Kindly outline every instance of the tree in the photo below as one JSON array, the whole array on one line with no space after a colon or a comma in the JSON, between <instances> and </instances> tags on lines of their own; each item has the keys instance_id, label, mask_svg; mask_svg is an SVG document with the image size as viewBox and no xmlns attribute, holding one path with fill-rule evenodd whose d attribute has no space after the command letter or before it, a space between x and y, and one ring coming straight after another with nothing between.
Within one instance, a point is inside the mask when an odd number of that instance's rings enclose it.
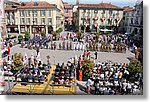
<instances>
[{"instance_id":1,"label":"tree","mask_svg":"<svg viewBox=\"0 0 150 102\"><path fill-rule=\"evenodd\" d=\"M13 71L19 71L23 65L22 58L23 58L20 52L19 54L16 53L14 54L13 65Z\"/></svg>"},{"instance_id":2,"label":"tree","mask_svg":"<svg viewBox=\"0 0 150 102\"><path fill-rule=\"evenodd\" d=\"M41 32L41 36L44 37L46 37L46 33L45 32Z\"/></svg>"},{"instance_id":3,"label":"tree","mask_svg":"<svg viewBox=\"0 0 150 102\"><path fill-rule=\"evenodd\" d=\"M26 31L25 32L25 36L24 34L25 41L28 41L30 38L30 33Z\"/></svg>"},{"instance_id":4,"label":"tree","mask_svg":"<svg viewBox=\"0 0 150 102\"><path fill-rule=\"evenodd\" d=\"M127 65L128 70L130 74L130 77L136 77L134 76L138 73L141 73L142 71L142 67L140 61L139 61L136 59L131 59L130 63L128 64L130 65Z\"/></svg>"},{"instance_id":5,"label":"tree","mask_svg":"<svg viewBox=\"0 0 150 102\"><path fill-rule=\"evenodd\" d=\"M23 41L23 36L21 35L19 35L18 38L19 43L21 43L22 39Z\"/></svg>"},{"instance_id":6,"label":"tree","mask_svg":"<svg viewBox=\"0 0 150 102\"><path fill-rule=\"evenodd\" d=\"M56 33L60 34L63 30L64 29L60 28L57 30L56 29Z\"/></svg>"},{"instance_id":7,"label":"tree","mask_svg":"<svg viewBox=\"0 0 150 102\"><path fill-rule=\"evenodd\" d=\"M86 58L83 60L82 72L83 70L83 76L84 78L82 79L86 79L91 75L91 71L92 72L94 67L94 63L90 60Z\"/></svg>"}]
</instances>

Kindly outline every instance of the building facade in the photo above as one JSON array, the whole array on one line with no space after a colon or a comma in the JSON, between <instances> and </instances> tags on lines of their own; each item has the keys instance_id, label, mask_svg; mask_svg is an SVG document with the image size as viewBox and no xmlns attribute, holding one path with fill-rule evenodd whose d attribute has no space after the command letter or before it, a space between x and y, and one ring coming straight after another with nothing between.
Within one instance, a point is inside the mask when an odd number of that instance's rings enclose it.
<instances>
[{"instance_id":1,"label":"building facade","mask_svg":"<svg viewBox=\"0 0 150 102\"><path fill-rule=\"evenodd\" d=\"M72 25L73 19L73 5L66 3L64 3L65 11L65 29L69 30L69 28L70 30Z\"/></svg>"},{"instance_id":2,"label":"building facade","mask_svg":"<svg viewBox=\"0 0 150 102\"><path fill-rule=\"evenodd\" d=\"M108 29L112 29L110 28L117 27L118 29L121 19L122 21L123 15L123 9L120 7L113 5L110 3L101 3L99 4L79 4L76 12L74 12L74 19L76 20L74 20L76 27L79 27L79 30L90 31L96 32L100 30L101 29L107 28Z\"/></svg>"},{"instance_id":3,"label":"building facade","mask_svg":"<svg viewBox=\"0 0 150 102\"><path fill-rule=\"evenodd\" d=\"M64 24L65 20L64 13L65 15L64 10L64 4L62 0L38 0L40 1L44 1L49 3L50 4L55 4L60 11L60 18L59 18L61 21L61 27L64 31Z\"/></svg>"},{"instance_id":4,"label":"building facade","mask_svg":"<svg viewBox=\"0 0 150 102\"><path fill-rule=\"evenodd\" d=\"M124 16L125 20L124 23L125 21L124 27L126 32L134 36L137 36L138 34L138 37L143 37L143 1L139 2L137 2L134 8L131 8L127 7L129 8L124 8Z\"/></svg>"},{"instance_id":5,"label":"building facade","mask_svg":"<svg viewBox=\"0 0 150 102\"><path fill-rule=\"evenodd\" d=\"M124 7L124 17L123 18L124 22L123 20L124 25L123 23L125 32L126 33L130 34L132 31L132 27L129 25L133 23L133 17L134 17L133 13L135 9L133 8L135 7L131 7L127 6L128 7Z\"/></svg>"},{"instance_id":6,"label":"building facade","mask_svg":"<svg viewBox=\"0 0 150 102\"><path fill-rule=\"evenodd\" d=\"M0 30L1 36L6 36L6 22L5 11L5 7L8 6L15 6L19 5L19 4L18 0L1 0L0 3L1 1L0 9L1 7L0 11L1 13L0 17L1 15L0 20L0 29L1 31Z\"/></svg>"},{"instance_id":7,"label":"building facade","mask_svg":"<svg viewBox=\"0 0 150 102\"><path fill-rule=\"evenodd\" d=\"M21 34L25 32L26 31L30 32L32 34L39 34L43 32L47 34L49 34L53 32L51 31L55 31L61 28L61 15L60 11L55 4L50 4L46 2L35 2L32 1L28 2L21 2L20 5L16 6L17 7L11 6L6 6L5 9L5 13L7 22L6 23L7 33L17 33Z\"/></svg>"}]
</instances>

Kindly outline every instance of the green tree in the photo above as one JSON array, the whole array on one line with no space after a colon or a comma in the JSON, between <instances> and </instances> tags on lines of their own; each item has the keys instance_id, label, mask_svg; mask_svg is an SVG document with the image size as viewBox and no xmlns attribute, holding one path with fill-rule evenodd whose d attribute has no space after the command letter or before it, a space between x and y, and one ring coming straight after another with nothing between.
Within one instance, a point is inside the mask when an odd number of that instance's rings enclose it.
<instances>
[{"instance_id":1,"label":"green tree","mask_svg":"<svg viewBox=\"0 0 150 102\"><path fill-rule=\"evenodd\" d=\"M63 30L64 29L60 28L57 30L56 29L56 33L60 34Z\"/></svg>"},{"instance_id":2,"label":"green tree","mask_svg":"<svg viewBox=\"0 0 150 102\"><path fill-rule=\"evenodd\" d=\"M18 38L19 43L21 43L22 39L23 41L23 36L21 35L19 35Z\"/></svg>"},{"instance_id":3,"label":"green tree","mask_svg":"<svg viewBox=\"0 0 150 102\"><path fill-rule=\"evenodd\" d=\"M129 64L130 65L127 65L128 70L130 74L130 77L135 77L136 73L138 73L142 72L142 67L140 61L139 61L136 59L132 59Z\"/></svg>"},{"instance_id":4,"label":"green tree","mask_svg":"<svg viewBox=\"0 0 150 102\"><path fill-rule=\"evenodd\" d=\"M94 63L90 60L86 58L83 60L82 73L83 71L83 79L85 79L85 80L90 76L92 71L93 71L94 65Z\"/></svg>"},{"instance_id":5,"label":"green tree","mask_svg":"<svg viewBox=\"0 0 150 102\"><path fill-rule=\"evenodd\" d=\"M20 52L18 55L17 53L14 54L13 65L13 71L18 71L22 68L23 64L22 59L23 58Z\"/></svg>"},{"instance_id":6,"label":"green tree","mask_svg":"<svg viewBox=\"0 0 150 102\"><path fill-rule=\"evenodd\" d=\"M30 33L26 31L24 37L26 42L27 41L30 39Z\"/></svg>"},{"instance_id":7,"label":"green tree","mask_svg":"<svg viewBox=\"0 0 150 102\"><path fill-rule=\"evenodd\" d=\"M46 33L45 32L41 32L41 36L44 37L46 37Z\"/></svg>"}]
</instances>

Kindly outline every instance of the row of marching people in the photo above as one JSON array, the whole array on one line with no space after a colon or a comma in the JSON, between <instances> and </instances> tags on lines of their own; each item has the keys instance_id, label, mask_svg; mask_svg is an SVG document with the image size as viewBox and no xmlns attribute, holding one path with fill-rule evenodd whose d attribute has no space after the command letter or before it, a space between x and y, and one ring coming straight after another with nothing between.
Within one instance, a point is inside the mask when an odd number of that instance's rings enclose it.
<instances>
[{"instance_id":1,"label":"row of marching people","mask_svg":"<svg viewBox=\"0 0 150 102\"><path fill-rule=\"evenodd\" d=\"M99 43L100 44L96 43L87 43L85 48L88 50L93 51L107 52L111 52L122 53L126 53L126 45L124 44L119 44L117 43L113 44Z\"/></svg>"}]
</instances>

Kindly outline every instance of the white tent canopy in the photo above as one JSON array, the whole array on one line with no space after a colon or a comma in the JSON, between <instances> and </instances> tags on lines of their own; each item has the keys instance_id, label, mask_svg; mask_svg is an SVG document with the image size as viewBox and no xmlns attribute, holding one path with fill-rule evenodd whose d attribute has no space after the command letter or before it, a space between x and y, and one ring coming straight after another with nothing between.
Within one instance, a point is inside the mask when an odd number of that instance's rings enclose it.
<instances>
[{"instance_id":1,"label":"white tent canopy","mask_svg":"<svg viewBox=\"0 0 150 102\"><path fill-rule=\"evenodd\" d=\"M112 32L114 30L104 29L100 29L100 31L108 32Z\"/></svg>"}]
</instances>

